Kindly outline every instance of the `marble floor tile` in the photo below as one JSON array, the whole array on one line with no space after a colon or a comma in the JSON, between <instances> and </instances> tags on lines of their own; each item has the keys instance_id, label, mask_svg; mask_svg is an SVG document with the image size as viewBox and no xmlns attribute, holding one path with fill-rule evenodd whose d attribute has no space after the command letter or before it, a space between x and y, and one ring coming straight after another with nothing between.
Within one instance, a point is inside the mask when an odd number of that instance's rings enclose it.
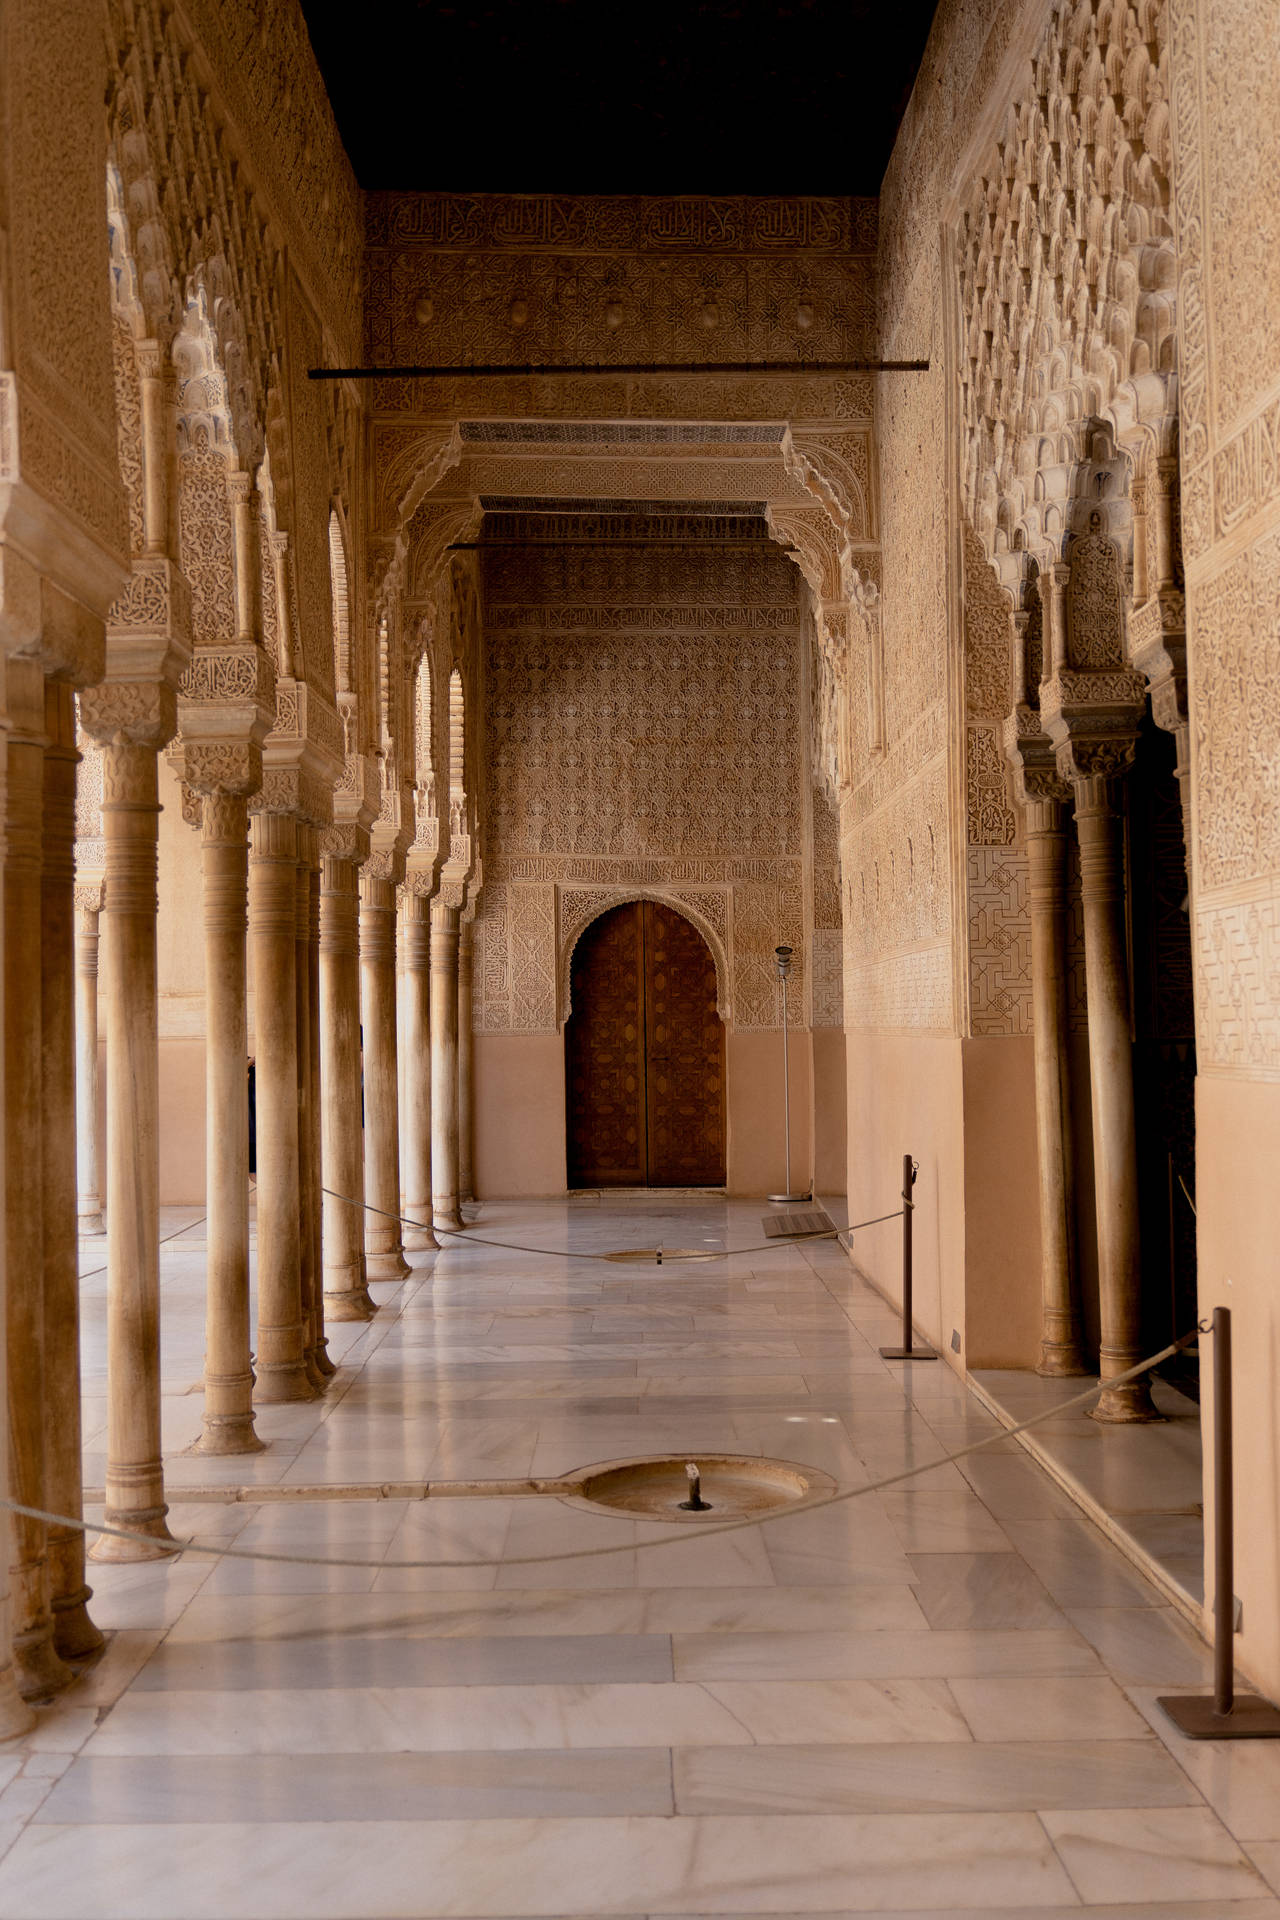
<instances>
[{"instance_id":1,"label":"marble floor tile","mask_svg":"<svg viewBox=\"0 0 1280 1920\"><path fill-rule=\"evenodd\" d=\"M205 1690L460 1687L479 1685L601 1681L648 1682L673 1678L669 1636L639 1634L530 1636L455 1639L380 1637L376 1638L296 1637L287 1640L168 1644L158 1650L136 1678L134 1692Z\"/></svg>"},{"instance_id":2,"label":"marble floor tile","mask_svg":"<svg viewBox=\"0 0 1280 1920\"><path fill-rule=\"evenodd\" d=\"M424 1819L669 1814L674 1810L670 1760L666 1749L594 1750L585 1755L550 1749L511 1753L385 1754L313 1754L292 1756L284 1767L278 1755L78 1759L56 1784L47 1782L36 1816L42 1823L245 1822L415 1821Z\"/></svg>"},{"instance_id":3,"label":"marble floor tile","mask_svg":"<svg viewBox=\"0 0 1280 1920\"><path fill-rule=\"evenodd\" d=\"M1071 1631L934 1631L736 1633L732 1634L677 1632L672 1639L676 1678L706 1680L745 1678L829 1678L933 1675L952 1678L965 1675L1099 1675L1097 1654Z\"/></svg>"},{"instance_id":4,"label":"marble floor tile","mask_svg":"<svg viewBox=\"0 0 1280 1920\"><path fill-rule=\"evenodd\" d=\"M1059 1856L1085 1903L1163 1898L1171 1902L1195 1899L1231 1901L1265 1895L1267 1886L1219 1820L1206 1807L1171 1810L1044 1811L1040 1816Z\"/></svg>"},{"instance_id":5,"label":"marble floor tile","mask_svg":"<svg viewBox=\"0 0 1280 1920\"><path fill-rule=\"evenodd\" d=\"M1199 1805L1197 1793L1172 1759L1151 1741L1120 1742L1100 1753L1091 1742L1056 1742L1048 1740L963 1746L882 1743L873 1747L826 1745L788 1749L783 1766L769 1747L676 1750L673 1755L676 1811L683 1814L734 1813L950 1812L1113 1807L1123 1799L1128 1806L1166 1807ZM57 1818L57 1799L46 1803L40 1818Z\"/></svg>"},{"instance_id":6,"label":"marble floor tile","mask_svg":"<svg viewBox=\"0 0 1280 1920\"><path fill-rule=\"evenodd\" d=\"M1134 1740L1145 1732L1144 1722L1110 1677L1014 1676L990 1674L979 1676L952 1676L951 1689L976 1739L1005 1741L1032 1740Z\"/></svg>"},{"instance_id":7,"label":"marble floor tile","mask_svg":"<svg viewBox=\"0 0 1280 1920\"><path fill-rule=\"evenodd\" d=\"M759 1913L908 1910L947 1900L990 1911L1071 1903L1071 1884L1036 1818L1017 1814L796 1816L765 1830L752 1817L622 1818L312 1824L31 1826L0 1864L0 1920L30 1920L34 1912L69 1920L222 1920L242 1910L242 1862L251 1857L254 1920L348 1920L371 1913L387 1920L422 1915L424 1886L437 1912L475 1916Z\"/></svg>"},{"instance_id":8,"label":"marble floor tile","mask_svg":"<svg viewBox=\"0 0 1280 1920\"><path fill-rule=\"evenodd\" d=\"M992 1627L1034 1628L1063 1628L1068 1621L1022 1559L1014 1553L927 1554L911 1554L919 1603L931 1627L947 1628Z\"/></svg>"},{"instance_id":9,"label":"marble floor tile","mask_svg":"<svg viewBox=\"0 0 1280 1920\"><path fill-rule=\"evenodd\" d=\"M1147 1609L1073 1607L1066 1612L1072 1626L1093 1645L1114 1677L1123 1684L1193 1688L1212 1682L1213 1652L1171 1608L1152 1607Z\"/></svg>"},{"instance_id":10,"label":"marble floor tile","mask_svg":"<svg viewBox=\"0 0 1280 1920\"><path fill-rule=\"evenodd\" d=\"M887 1491L880 1496L882 1507L906 1552L961 1552L978 1553L1011 1550L1012 1543L1004 1530L975 1496L910 1488Z\"/></svg>"}]
</instances>

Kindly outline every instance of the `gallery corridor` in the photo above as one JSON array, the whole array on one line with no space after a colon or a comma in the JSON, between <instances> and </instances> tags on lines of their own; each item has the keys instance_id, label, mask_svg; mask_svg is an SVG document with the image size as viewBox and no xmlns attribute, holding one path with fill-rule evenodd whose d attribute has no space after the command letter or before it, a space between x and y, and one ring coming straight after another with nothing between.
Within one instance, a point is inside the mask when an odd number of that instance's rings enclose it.
<instances>
[{"instance_id":1,"label":"gallery corridor","mask_svg":"<svg viewBox=\"0 0 1280 1920\"><path fill-rule=\"evenodd\" d=\"M943 1456L994 1428L949 1367L886 1365L875 1351L895 1324L839 1248L823 1241L662 1268L606 1262L606 1249L759 1247L760 1203L651 1196L483 1206L469 1233L560 1250L546 1258L461 1241L377 1293L377 1318L329 1330L340 1372L324 1400L262 1411L263 1454L216 1460L183 1452L198 1437L204 1230L196 1223L164 1250L166 1471L174 1532L271 1552L359 1562L333 1566L194 1557L90 1571L96 1620L112 1635L103 1662L41 1712L37 1731L0 1754L0 1917L135 1920L392 1920L392 1916L818 1914L1127 1916L1129 1920L1280 1920L1280 1750L1265 1743L1191 1746L1162 1721L1155 1694L1205 1684L1208 1650L1011 1441L892 1490L700 1541L648 1546L672 1526L589 1512L518 1484L654 1452L759 1455L818 1470L843 1490ZM101 1381L102 1280L85 1281L85 1391ZM86 1488L102 1489L102 1431L86 1399ZM472 1563L452 1568L396 1567L432 1558Z\"/></svg>"}]
</instances>

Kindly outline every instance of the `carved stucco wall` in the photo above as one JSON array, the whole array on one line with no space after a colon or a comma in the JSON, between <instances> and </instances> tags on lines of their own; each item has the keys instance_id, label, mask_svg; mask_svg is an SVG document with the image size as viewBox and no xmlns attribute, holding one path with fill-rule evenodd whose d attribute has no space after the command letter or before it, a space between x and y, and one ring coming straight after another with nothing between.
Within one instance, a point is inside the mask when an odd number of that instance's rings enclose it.
<instances>
[{"instance_id":1,"label":"carved stucco wall","mask_svg":"<svg viewBox=\"0 0 1280 1920\"><path fill-rule=\"evenodd\" d=\"M1002 726L1011 698L1010 606L975 534L966 525L963 536L965 725L965 800L969 1029L974 1034L1027 1034L1031 1028L1031 962L1027 856L1021 840L1019 811L1012 802L1010 771L1003 749Z\"/></svg>"},{"instance_id":2,"label":"carved stucco wall","mask_svg":"<svg viewBox=\"0 0 1280 1920\"><path fill-rule=\"evenodd\" d=\"M1280 41L1258 31L1257 9L1238 0L1171 0L1180 377L1182 526L1187 582L1195 826L1193 856L1199 1072L1280 1080L1280 787L1275 773L1280 721L1280 236L1276 224L1280 171L1274 131L1280 111Z\"/></svg>"},{"instance_id":3,"label":"carved stucco wall","mask_svg":"<svg viewBox=\"0 0 1280 1920\"><path fill-rule=\"evenodd\" d=\"M484 556L485 678L484 760L488 811L486 878L476 923L475 1021L479 1031L550 1031L566 1016L567 956L582 927L609 903L642 896L669 899L702 925L720 962L722 1010L740 1027L771 1027L781 1022L771 950L784 939L796 948L798 978L791 1019L803 1019L804 987L800 577L784 556L757 534L758 550L600 547L489 550Z\"/></svg>"}]
</instances>

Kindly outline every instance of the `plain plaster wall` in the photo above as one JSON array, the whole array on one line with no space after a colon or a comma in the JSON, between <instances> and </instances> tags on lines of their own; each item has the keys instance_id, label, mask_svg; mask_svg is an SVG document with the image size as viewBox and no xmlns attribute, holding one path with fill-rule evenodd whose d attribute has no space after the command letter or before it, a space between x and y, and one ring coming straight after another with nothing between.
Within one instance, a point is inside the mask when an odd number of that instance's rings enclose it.
<instances>
[{"instance_id":1,"label":"plain plaster wall","mask_svg":"<svg viewBox=\"0 0 1280 1920\"><path fill-rule=\"evenodd\" d=\"M980 1037L962 1041L964 1157L965 1319L962 1331L964 1361L968 1367L1033 1367L1040 1357L1040 1238L1033 1043L1031 1037Z\"/></svg>"},{"instance_id":2,"label":"plain plaster wall","mask_svg":"<svg viewBox=\"0 0 1280 1920\"><path fill-rule=\"evenodd\" d=\"M813 1107L813 1185L815 1193L830 1196L844 1194L847 1176L847 1074L845 1036L841 1029L819 1028L811 1032Z\"/></svg>"},{"instance_id":3,"label":"plain plaster wall","mask_svg":"<svg viewBox=\"0 0 1280 1920\"><path fill-rule=\"evenodd\" d=\"M736 1030L730 1027L727 1034L727 1103L728 1125L727 1184L730 1194L757 1196L784 1190L786 1175L783 1100L783 1038L781 1030ZM808 1184L811 1164L811 1069L807 1036L802 1030L789 1035L789 1064L791 1111L791 1166L789 1191L803 1191Z\"/></svg>"},{"instance_id":4,"label":"plain plaster wall","mask_svg":"<svg viewBox=\"0 0 1280 1920\"><path fill-rule=\"evenodd\" d=\"M951 1329L965 1326L963 1092L962 1042L952 1036L854 1031L846 1032L848 1104L848 1203L851 1222L884 1214L900 1206L903 1154L909 1151L919 1163L913 1226L913 1318L918 1329L956 1366L962 1363L949 1347ZM854 1264L892 1301L901 1302L901 1222L897 1218L855 1233L851 1251Z\"/></svg>"},{"instance_id":5,"label":"plain plaster wall","mask_svg":"<svg viewBox=\"0 0 1280 1920\"><path fill-rule=\"evenodd\" d=\"M474 1170L476 1198L558 1195L566 1191L565 1044L561 1033L502 1034L477 1032L474 1037L475 1112L474 1129Z\"/></svg>"},{"instance_id":6,"label":"plain plaster wall","mask_svg":"<svg viewBox=\"0 0 1280 1920\"><path fill-rule=\"evenodd\" d=\"M1242 1604L1242 1628L1236 1644L1236 1661L1273 1700L1280 1698L1280 1424L1280 1282L1276 1269L1280 1240L1280 1084L1202 1073L1197 1082L1197 1171L1199 1304L1202 1319L1222 1305L1232 1312L1235 1497L1235 1591ZM1202 1345L1203 1428L1205 1448L1206 1628L1213 1604L1213 1398L1211 1340Z\"/></svg>"}]
</instances>

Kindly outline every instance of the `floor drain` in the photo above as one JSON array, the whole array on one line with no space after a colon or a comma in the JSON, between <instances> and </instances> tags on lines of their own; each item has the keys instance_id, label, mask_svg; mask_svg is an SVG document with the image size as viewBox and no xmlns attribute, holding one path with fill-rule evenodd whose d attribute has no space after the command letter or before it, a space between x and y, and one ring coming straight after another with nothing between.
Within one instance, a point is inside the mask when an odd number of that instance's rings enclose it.
<instances>
[{"instance_id":1,"label":"floor drain","mask_svg":"<svg viewBox=\"0 0 1280 1920\"><path fill-rule=\"evenodd\" d=\"M801 1464L741 1455L700 1455L696 1464L683 1454L603 1463L569 1479L576 1483L563 1497L576 1506L625 1515L663 1518L696 1525L707 1514L719 1520L786 1509L835 1490L835 1482L823 1471Z\"/></svg>"},{"instance_id":2,"label":"floor drain","mask_svg":"<svg viewBox=\"0 0 1280 1920\"><path fill-rule=\"evenodd\" d=\"M664 1248L643 1248L608 1252L603 1257L612 1263L637 1263L663 1265L667 1263L712 1260L722 1257L721 1252L698 1249Z\"/></svg>"}]
</instances>

